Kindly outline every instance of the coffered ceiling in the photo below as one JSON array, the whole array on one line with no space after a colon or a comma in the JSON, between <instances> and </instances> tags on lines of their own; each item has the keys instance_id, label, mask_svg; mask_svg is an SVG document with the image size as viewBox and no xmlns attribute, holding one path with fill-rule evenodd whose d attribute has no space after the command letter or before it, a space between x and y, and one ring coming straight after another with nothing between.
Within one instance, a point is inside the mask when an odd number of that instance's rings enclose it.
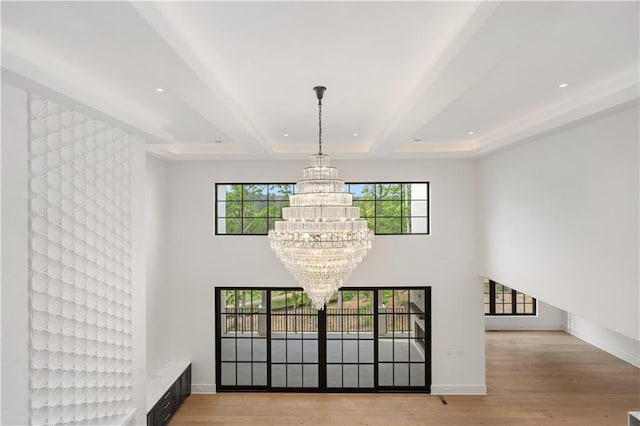
<instances>
[{"instance_id":1,"label":"coffered ceiling","mask_svg":"<svg viewBox=\"0 0 640 426\"><path fill-rule=\"evenodd\" d=\"M2 68L4 81L66 97L145 136L150 151L172 159L244 159L305 157L317 150L317 103L312 88L316 85L328 86L323 103L323 151L338 158L414 158L475 156L616 108L624 108L638 103L639 41L639 2L131 2L2 2Z\"/></svg>"}]
</instances>

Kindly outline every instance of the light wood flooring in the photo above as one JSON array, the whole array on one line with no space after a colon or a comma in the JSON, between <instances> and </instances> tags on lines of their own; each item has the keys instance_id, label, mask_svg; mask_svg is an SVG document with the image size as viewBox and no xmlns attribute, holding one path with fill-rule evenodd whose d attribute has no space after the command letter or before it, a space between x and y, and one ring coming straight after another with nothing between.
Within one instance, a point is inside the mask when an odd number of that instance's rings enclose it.
<instances>
[{"instance_id":1,"label":"light wood flooring","mask_svg":"<svg viewBox=\"0 0 640 426\"><path fill-rule=\"evenodd\" d=\"M640 410L640 369L618 359L563 332L501 332L486 333L487 396L444 396L446 406L439 396L419 394L293 394L271 393L224 393L213 395L190 395L171 422L171 426L190 425L400 425L544 425L583 426L600 425L623 426L627 424L626 412Z\"/></svg>"}]
</instances>

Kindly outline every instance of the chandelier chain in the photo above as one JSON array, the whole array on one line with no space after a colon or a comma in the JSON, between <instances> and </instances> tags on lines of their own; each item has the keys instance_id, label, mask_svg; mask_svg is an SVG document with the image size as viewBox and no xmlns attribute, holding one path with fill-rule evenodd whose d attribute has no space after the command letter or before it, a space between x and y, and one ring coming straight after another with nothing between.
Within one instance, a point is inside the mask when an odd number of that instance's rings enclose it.
<instances>
[{"instance_id":1,"label":"chandelier chain","mask_svg":"<svg viewBox=\"0 0 640 426\"><path fill-rule=\"evenodd\" d=\"M318 102L319 116L319 122L318 120L319 126L319 155L322 155L322 102L320 98Z\"/></svg>"}]
</instances>

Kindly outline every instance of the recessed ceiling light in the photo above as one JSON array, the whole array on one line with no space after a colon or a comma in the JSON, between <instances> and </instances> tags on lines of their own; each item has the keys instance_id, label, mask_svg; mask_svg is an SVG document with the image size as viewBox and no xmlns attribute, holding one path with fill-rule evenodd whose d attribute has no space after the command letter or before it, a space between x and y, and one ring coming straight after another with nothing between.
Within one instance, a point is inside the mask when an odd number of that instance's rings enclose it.
<instances>
[{"instance_id":1,"label":"recessed ceiling light","mask_svg":"<svg viewBox=\"0 0 640 426\"><path fill-rule=\"evenodd\" d=\"M164 92L164 89L163 88L159 88L159 87L155 89L157 92Z\"/></svg>"},{"instance_id":2,"label":"recessed ceiling light","mask_svg":"<svg viewBox=\"0 0 640 426\"><path fill-rule=\"evenodd\" d=\"M286 132L284 135L284 137L288 137L289 136Z\"/></svg>"},{"instance_id":3,"label":"recessed ceiling light","mask_svg":"<svg viewBox=\"0 0 640 426\"><path fill-rule=\"evenodd\" d=\"M468 135L473 135L474 133L474 131L470 131L469 130Z\"/></svg>"},{"instance_id":4,"label":"recessed ceiling light","mask_svg":"<svg viewBox=\"0 0 640 426\"><path fill-rule=\"evenodd\" d=\"M353 133L353 136L356 137L358 136L358 133Z\"/></svg>"},{"instance_id":5,"label":"recessed ceiling light","mask_svg":"<svg viewBox=\"0 0 640 426\"><path fill-rule=\"evenodd\" d=\"M564 88L568 86L568 83L563 83L559 85L559 88Z\"/></svg>"}]
</instances>

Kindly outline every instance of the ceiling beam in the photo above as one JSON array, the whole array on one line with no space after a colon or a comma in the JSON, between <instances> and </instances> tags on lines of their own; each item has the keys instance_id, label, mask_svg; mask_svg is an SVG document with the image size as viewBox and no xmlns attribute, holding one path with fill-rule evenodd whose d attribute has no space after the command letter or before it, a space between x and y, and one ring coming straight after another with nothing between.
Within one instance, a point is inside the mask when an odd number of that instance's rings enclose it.
<instances>
[{"instance_id":1,"label":"ceiling beam","mask_svg":"<svg viewBox=\"0 0 640 426\"><path fill-rule=\"evenodd\" d=\"M483 75L482 71L492 66L491 57L468 59L481 59L485 64L474 62L473 67L480 72L473 76L459 72L449 72L454 61L500 5L500 2L483 2L478 4L476 10L460 29L455 37L451 39L439 57L430 68L408 98L401 105L375 140L370 155L375 158L384 158L392 154L398 144L410 141L416 132L437 115L448 105L455 100ZM457 66L463 69L469 69L467 64L458 63Z\"/></svg>"},{"instance_id":2,"label":"ceiling beam","mask_svg":"<svg viewBox=\"0 0 640 426\"><path fill-rule=\"evenodd\" d=\"M640 70L636 66L594 86L584 89L567 99L538 111L533 112L495 131L479 140L471 150L472 155L479 156L515 143L524 142L548 133L556 129L564 128L572 123L581 121L622 105L631 105L639 99L640 89L638 78Z\"/></svg>"},{"instance_id":3,"label":"ceiling beam","mask_svg":"<svg viewBox=\"0 0 640 426\"><path fill-rule=\"evenodd\" d=\"M262 135L215 76L215 71L201 58L197 55L192 47L185 40L180 30L190 26L174 21L175 19L165 15L153 2L131 2L133 6L137 11L176 54L209 90L210 94L205 93L187 92L180 93L182 100L191 106L213 125L231 138L231 142L240 142L248 147L250 155L257 158L273 157L274 153Z\"/></svg>"}]
</instances>

